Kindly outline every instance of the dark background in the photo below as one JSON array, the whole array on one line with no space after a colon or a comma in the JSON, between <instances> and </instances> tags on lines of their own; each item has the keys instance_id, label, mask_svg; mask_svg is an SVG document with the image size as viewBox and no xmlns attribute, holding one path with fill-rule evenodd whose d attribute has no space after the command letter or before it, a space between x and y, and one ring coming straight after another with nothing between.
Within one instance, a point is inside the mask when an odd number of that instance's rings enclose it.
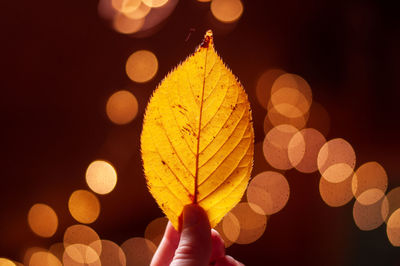
<instances>
[{"instance_id":1,"label":"dark background","mask_svg":"<svg viewBox=\"0 0 400 266\"><path fill-rule=\"evenodd\" d=\"M194 0L181 0L174 11L158 32L146 38L139 39L115 33L97 13L97 0L80 0L58 1L43 0L39 1L3 1L1 5L0 28L0 67L1 164L0 169L0 256L21 261L24 251L31 246L49 247L54 242L61 241L64 229L75 222L68 212L67 203L70 193L77 189L87 188L84 177L87 166L95 159L106 159L113 163L118 173L118 184L110 195L99 196L102 208L99 219L91 225L102 238L112 240L119 244L133 236L143 236L146 225L153 219L162 215L146 188L140 162L139 139L144 109L151 92L165 75L196 48L208 28L214 29L216 50L239 78L247 91L252 105L257 142L263 139L263 122L266 112L258 103L255 96L255 88L258 77L268 68L279 67L289 72L298 74L308 81L313 91L313 98L327 109L331 118L331 129L327 139L342 137L351 143L357 153L357 166L369 161L377 161L386 169L389 179L389 190L400 185L400 109L400 25L398 9L394 7L394 1L288 1L244 1L244 13L236 24L223 29L213 20L208 3L200 3ZM248 265L400 265L399 249L391 246L387 238L385 224L373 231L363 232L355 226L352 216L352 202L343 207L331 208L322 201L318 189L319 174L301 174L293 170L286 173L291 189L290 200L283 210L269 218L266 232L257 242L247 245L233 245L227 252ZM122 127L112 124L105 114L105 104L110 94L121 89L130 89L139 101L139 116L131 123ZM143 84L135 84L125 75L125 62L129 55L139 49L150 49L159 59L159 70L153 81ZM51 239L40 239L29 230L26 217L30 207L37 202L46 203L53 207L59 218L59 229Z\"/></svg>"}]
</instances>

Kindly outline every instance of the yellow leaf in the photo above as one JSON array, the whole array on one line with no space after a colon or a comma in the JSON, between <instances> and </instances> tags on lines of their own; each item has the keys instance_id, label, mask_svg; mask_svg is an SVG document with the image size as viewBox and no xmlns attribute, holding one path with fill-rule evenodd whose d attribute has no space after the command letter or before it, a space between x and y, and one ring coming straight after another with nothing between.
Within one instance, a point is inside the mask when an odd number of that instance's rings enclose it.
<instances>
[{"instance_id":1,"label":"yellow leaf","mask_svg":"<svg viewBox=\"0 0 400 266\"><path fill-rule=\"evenodd\" d=\"M159 205L176 229L180 228L180 218L184 205L196 203L203 207L207 213L212 227L216 226L223 216L239 202L247 186L253 164L254 134L252 123L250 105L242 85L225 65L214 49L212 32L208 30L203 41L194 54L190 56L170 73L165 78L154 92L147 107L144 119L141 140L141 147L144 170L149 190Z\"/></svg>"}]
</instances>

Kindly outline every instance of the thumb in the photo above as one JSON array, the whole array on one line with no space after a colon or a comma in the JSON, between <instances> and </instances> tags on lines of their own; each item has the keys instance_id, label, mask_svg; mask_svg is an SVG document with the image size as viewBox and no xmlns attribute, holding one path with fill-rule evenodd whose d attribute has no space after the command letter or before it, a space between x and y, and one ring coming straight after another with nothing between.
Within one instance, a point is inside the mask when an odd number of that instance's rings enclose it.
<instances>
[{"instance_id":1,"label":"thumb","mask_svg":"<svg viewBox=\"0 0 400 266\"><path fill-rule=\"evenodd\" d=\"M180 241L171 265L176 266L208 266L210 257L212 245L211 240L211 231L210 226L206 212L197 204L184 206L183 215L183 228L181 234Z\"/></svg>"}]
</instances>

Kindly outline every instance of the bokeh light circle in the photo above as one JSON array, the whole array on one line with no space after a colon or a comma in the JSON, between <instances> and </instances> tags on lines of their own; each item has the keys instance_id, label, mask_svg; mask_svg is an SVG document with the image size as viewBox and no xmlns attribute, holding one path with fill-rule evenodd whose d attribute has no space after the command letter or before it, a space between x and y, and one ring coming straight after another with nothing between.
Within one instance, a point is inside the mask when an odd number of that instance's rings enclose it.
<instances>
[{"instance_id":1,"label":"bokeh light circle","mask_svg":"<svg viewBox=\"0 0 400 266\"><path fill-rule=\"evenodd\" d=\"M243 12L243 5L241 1L242 0L212 0L210 7L211 8L211 12L216 19L222 22L227 23L231 23L239 19Z\"/></svg>"},{"instance_id":2,"label":"bokeh light circle","mask_svg":"<svg viewBox=\"0 0 400 266\"><path fill-rule=\"evenodd\" d=\"M266 71L258 78L258 80L256 86L256 93L257 99L260 105L265 109L267 109L268 103L270 99L272 85L276 78L285 73L286 72L280 69L270 69Z\"/></svg>"},{"instance_id":3,"label":"bokeh light circle","mask_svg":"<svg viewBox=\"0 0 400 266\"><path fill-rule=\"evenodd\" d=\"M51 253L46 251L40 251L33 253L31 257L29 262L29 266L62 266L62 264L58 258Z\"/></svg>"},{"instance_id":4,"label":"bokeh light circle","mask_svg":"<svg viewBox=\"0 0 400 266\"><path fill-rule=\"evenodd\" d=\"M57 230L58 226L58 219L56 214L54 210L49 206L45 204L38 203L38 204L33 205L29 211L28 216L28 223L32 231L39 236L48 238L54 235Z\"/></svg>"},{"instance_id":5,"label":"bokeh light circle","mask_svg":"<svg viewBox=\"0 0 400 266\"><path fill-rule=\"evenodd\" d=\"M344 181L336 183L329 182L326 178L322 177L321 176L319 185L319 189L321 197L326 204L332 207L337 207L342 206L348 203L353 197L351 185L352 178L346 178Z\"/></svg>"},{"instance_id":6,"label":"bokeh light circle","mask_svg":"<svg viewBox=\"0 0 400 266\"><path fill-rule=\"evenodd\" d=\"M142 0L143 3L150 7L154 8L158 8L163 6L169 1L167 0Z\"/></svg>"},{"instance_id":7,"label":"bokeh light circle","mask_svg":"<svg viewBox=\"0 0 400 266\"><path fill-rule=\"evenodd\" d=\"M399 247L400 245L400 209L398 209L392 213L388 220L386 230L388 238L390 242L393 246Z\"/></svg>"},{"instance_id":8,"label":"bokeh light circle","mask_svg":"<svg viewBox=\"0 0 400 266\"><path fill-rule=\"evenodd\" d=\"M234 215L239 222L240 228L240 232L238 237L235 242L239 244L248 244L253 242L260 238L263 234L265 230L267 223L267 216L259 214L260 210L257 213L252 210L258 207L254 206L250 207L250 203L242 202L237 205L231 210L231 214ZM224 232L226 231L224 228Z\"/></svg>"},{"instance_id":9,"label":"bokeh light circle","mask_svg":"<svg viewBox=\"0 0 400 266\"><path fill-rule=\"evenodd\" d=\"M71 214L74 219L81 223L89 224L94 222L98 217L100 213L100 203L98 199L92 192L85 190L75 190L71 195L68 202L68 207Z\"/></svg>"},{"instance_id":10,"label":"bokeh light circle","mask_svg":"<svg viewBox=\"0 0 400 266\"><path fill-rule=\"evenodd\" d=\"M384 221L387 222L387 220L394 212L395 211L400 208L400 187L396 187L388 192L386 196L389 204L388 218Z\"/></svg>"},{"instance_id":11,"label":"bokeh light circle","mask_svg":"<svg viewBox=\"0 0 400 266\"><path fill-rule=\"evenodd\" d=\"M385 196L384 192L378 189L369 189L360 194L353 206L353 216L355 223L359 229L366 231L372 230L378 228L384 221L388 213L388 202Z\"/></svg>"},{"instance_id":12,"label":"bokeh light circle","mask_svg":"<svg viewBox=\"0 0 400 266\"><path fill-rule=\"evenodd\" d=\"M314 172L318 170L317 161L318 154L320 149L326 142L325 138L318 130L311 128L306 128L296 133L291 139L288 146L288 156L289 160L294 167L299 171L305 173L310 173Z\"/></svg>"},{"instance_id":13,"label":"bokeh light circle","mask_svg":"<svg viewBox=\"0 0 400 266\"><path fill-rule=\"evenodd\" d=\"M266 161L272 166L277 169L286 170L292 168L293 166L290 161L288 155L288 147L289 143L292 138L298 131L294 126L290 125L284 124L275 127L266 134L263 144L263 151Z\"/></svg>"},{"instance_id":14,"label":"bokeh light circle","mask_svg":"<svg viewBox=\"0 0 400 266\"><path fill-rule=\"evenodd\" d=\"M249 206L253 208L253 211L263 215L270 215L276 213L282 209L286 204L289 198L290 192L289 185L285 177L281 174L277 172L270 171L266 171L259 174L252 179L249 184L247 191L247 200L250 204Z\"/></svg>"},{"instance_id":15,"label":"bokeh light circle","mask_svg":"<svg viewBox=\"0 0 400 266\"><path fill-rule=\"evenodd\" d=\"M75 244L82 244L88 246L90 245L96 252L98 254L100 254L102 250L101 242L99 242L100 239L98 234L97 234L95 230L94 230L88 226L80 224L76 224L76 225L69 226L64 233L63 241L65 250L68 246ZM97 243L95 244L92 243Z\"/></svg>"},{"instance_id":16,"label":"bokeh light circle","mask_svg":"<svg viewBox=\"0 0 400 266\"><path fill-rule=\"evenodd\" d=\"M224 235L228 240L231 243L235 243L238 238L240 234L240 225L239 221L236 217L235 215L230 212L228 212L224 217L222 221L222 227Z\"/></svg>"},{"instance_id":17,"label":"bokeh light circle","mask_svg":"<svg viewBox=\"0 0 400 266\"><path fill-rule=\"evenodd\" d=\"M147 226L145 230L144 237L149 240L153 242L156 246L158 246L164 234L166 226L167 226L168 220L166 217L159 217L150 222Z\"/></svg>"},{"instance_id":18,"label":"bokeh light circle","mask_svg":"<svg viewBox=\"0 0 400 266\"><path fill-rule=\"evenodd\" d=\"M116 184L117 180L117 174L113 166L108 162L101 160L96 160L91 163L88 167L86 173L86 181L91 190L99 194L107 194L111 192L114 188Z\"/></svg>"},{"instance_id":19,"label":"bokeh light circle","mask_svg":"<svg viewBox=\"0 0 400 266\"><path fill-rule=\"evenodd\" d=\"M127 124L133 120L136 116L138 112L138 102L135 96L130 92L125 90L121 90L116 92L110 96L107 102L106 107L106 111L107 115L112 122L118 125L122 125Z\"/></svg>"},{"instance_id":20,"label":"bokeh light circle","mask_svg":"<svg viewBox=\"0 0 400 266\"><path fill-rule=\"evenodd\" d=\"M100 245L101 245L102 249L100 256L101 266L125 266L126 264L126 258L125 254L121 248L115 243L109 240L97 240L88 246L93 247L95 248Z\"/></svg>"},{"instance_id":21,"label":"bokeh light circle","mask_svg":"<svg viewBox=\"0 0 400 266\"><path fill-rule=\"evenodd\" d=\"M140 0L111 0L111 4L114 9L124 14L134 12L140 6L142 1Z\"/></svg>"},{"instance_id":22,"label":"bokeh light circle","mask_svg":"<svg viewBox=\"0 0 400 266\"><path fill-rule=\"evenodd\" d=\"M156 247L153 242L147 239L139 237L135 237L127 240L120 246L125 253L126 257L126 266L147 266L149 265L154 254L156 250Z\"/></svg>"},{"instance_id":23,"label":"bokeh light circle","mask_svg":"<svg viewBox=\"0 0 400 266\"><path fill-rule=\"evenodd\" d=\"M4 258L0 258L0 266L15 266L16 264L12 261L8 259Z\"/></svg>"},{"instance_id":24,"label":"bokeh light circle","mask_svg":"<svg viewBox=\"0 0 400 266\"><path fill-rule=\"evenodd\" d=\"M152 79L157 72L158 68L158 61L156 56L151 51L145 50L140 50L131 54L128 59L126 63L126 73L131 80L139 83L143 83L148 81Z\"/></svg>"},{"instance_id":25,"label":"bokeh light circle","mask_svg":"<svg viewBox=\"0 0 400 266\"><path fill-rule=\"evenodd\" d=\"M119 13L114 17L113 22L113 28L118 32L122 34L133 34L141 30L145 22L145 18L133 18L126 16L128 15L123 13Z\"/></svg>"},{"instance_id":26,"label":"bokeh light circle","mask_svg":"<svg viewBox=\"0 0 400 266\"><path fill-rule=\"evenodd\" d=\"M351 145L345 140L341 138L337 138L327 141L321 148L318 154L317 162L318 168L321 174L324 175L324 172L331 166L335 164L342 163L348 164L353 170L356 162L356 156L354 150Z\"/></svg>"},{"instance_id":27,"label":"bokeh light circle","mask_svg":"<svg viewBox=\"0 0 400 266\"><path fill-rule=\"evenodd\" d=\"M353 168L349 165L346 163L338 163L331 165L326 169L322 175L322 177L326 179L328 182L333 183L337 183L342 182L347 179L352 177L354 173Z\"/></svg>"},{"instance_id":28,"label":"bokeh light circle","mask_svg":"<svg viewBox=\"0 0 400 266\"><path fill-rule=\"evenodd\" d=\"M76 265L76 264L80 265L101 266L101 263L99 255L93 248L87 245L81 244L72 244L65 248L65 250L63 256L63 261L64 265L67 264Z\"/></svg>"},{"instance_id":29,"label":"bokeh light circle","mask_svg":"<svg viewBox=\"0 0 400 266\"><path fill-rule=\"evenodd\" d=\"M374 188L378 189L384 193L386 191L388 184L388 180L387 175L385 170L379 163L375 162L367 162L359 167L355 172L353 176L352 185L352 190L355 197L357 199L364 204L368 204L362 202L358 197L364 192L370 189Z\"/></svg>"}]
</instances>

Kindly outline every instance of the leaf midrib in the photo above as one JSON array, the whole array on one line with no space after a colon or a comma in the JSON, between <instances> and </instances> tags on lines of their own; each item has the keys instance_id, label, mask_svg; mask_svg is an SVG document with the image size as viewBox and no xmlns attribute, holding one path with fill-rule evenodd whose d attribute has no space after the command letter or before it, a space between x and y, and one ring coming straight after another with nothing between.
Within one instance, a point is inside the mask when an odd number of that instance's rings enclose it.
<instances>
[{"instance_id":1,"label":"leaf midrib","mask_svg":"<svg viewBox=\"0 0 400 266\"><path fill-rule=\"evenodd\" d=\"M195 166L194 187L194 192L193 203L197 204L198 200L198 184L199 164L199 155L200 147L201 127L202 117L203 105L203 101L205 88L206 74L207 57L209 48L209 46L206 47L204 67L203 82L200 101L199 121L197 137L197 144L195 158Z\"/></svg>"}]
</instances>

